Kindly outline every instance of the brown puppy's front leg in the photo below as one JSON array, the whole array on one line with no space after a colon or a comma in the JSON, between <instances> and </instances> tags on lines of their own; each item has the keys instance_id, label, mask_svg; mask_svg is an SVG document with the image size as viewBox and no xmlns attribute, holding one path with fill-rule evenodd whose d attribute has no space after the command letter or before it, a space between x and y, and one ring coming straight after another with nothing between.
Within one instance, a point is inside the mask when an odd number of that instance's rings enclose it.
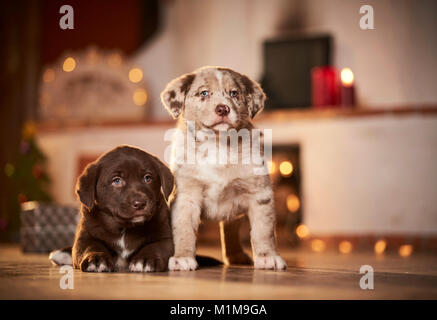
<instances>
[{"instance_id":1,"label":"brown puppy's front leg","mask_svg":"<svg viewBox=\"0 0 437 320\"><path fill-rule=\"evenodd\" d=\"M131 259L129 265L129 270L132 272L162 272L167 270L168 262L169 258L173 255L173 243L171 238L167 239L164 239L160 241L145 245L142 249L137 252Z\"/></svg>"},{"instance_id":2,"label":"brown puppy's front leg","mask_svg":"<svg viewBox=\"0 0 437 320\"><path fill-rule=\"evenodd\" d=\"M87 272L110 272L114 271L114 259L111 255L106 247L101 243L96 240L91 239L80 239L75 241L72 252L73 262L74 267L82 271Z\"/></svg>"},{"instance_id":3,"label":"brown puppy's front leg","mask_svg":"<svg viewBox=\"0 0 437 320\"><path fill-rule=\"evenodd\" d=\"M222 248L222 255L226 265L250 265L253 263L251 258L245 253L241 245L239 233L242 217L240 217L230 221L221 221L220 224L221 244Z\"/></svg>"}]
</instances>

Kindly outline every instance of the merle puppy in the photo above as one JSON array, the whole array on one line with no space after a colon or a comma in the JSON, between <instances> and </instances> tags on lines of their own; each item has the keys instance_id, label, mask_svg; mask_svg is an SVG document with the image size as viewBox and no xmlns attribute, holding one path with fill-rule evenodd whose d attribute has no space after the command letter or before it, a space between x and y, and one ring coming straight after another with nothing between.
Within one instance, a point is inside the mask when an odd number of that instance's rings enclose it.
<instances>
[{"instance_id":1,"label":"merle puppy","mask_svg":"<svg viewBox=\"0 0 437 320\"><path fill-rule=\"evenodd\" d=\"M172 203L172 228L176 254L169 260L169 270L195 270L198 266L195 258L197 233L201 218L220 221L223 258L227 264L254 264L255 269L266 269L281 270L286 269L286 263L277 251L275 234L276 216L272 186L267 168L266 159L260 164L251 160L254 152L261 155L263 151L262 143L253 139L255 131L252 120L263 108L266 97L260 85L246 76L228 68L206 66L171 81L161 95L163 104L174 118L178 118L178 127L183 133L183 139L178 139L176 134L173 143L172 167L176 183L175 199ZM253 260L244 252L239 237L240 215L248 215L251 229L250 234L252 246ZM228 148L228 141L237 141L238 147L235 153ZM249 144L243 142L245 132L250 133ZM229 150L229 156L220 157L221 150ZM193 153L192 162L186 160L189 152ZM193 141L193 148L188 148L188 140ZM237 159L242 159L233 164L231 154ZM218 156L209 157L211 153Z\"/></svg>"},{"instance_id":2,"label":"merle puppy","mask_svg":"<svg viewBox=\"0 0 437 320\"><path fill-rule=\"evenodd\" d=\"M168 261L174 252L167 200L174 187L174 179L170 169L157 158L140 149L128 146L119 146L103 155L99 159L87 166L77 182L76 193L82 205L81 210L81 219L78 225L72 251L68 248L51 252L50 259L58 265L71 264L76 268L88 272L106 272L119 271L146 272L163 271L167 270Z\"/></svg>"}]
</instances>

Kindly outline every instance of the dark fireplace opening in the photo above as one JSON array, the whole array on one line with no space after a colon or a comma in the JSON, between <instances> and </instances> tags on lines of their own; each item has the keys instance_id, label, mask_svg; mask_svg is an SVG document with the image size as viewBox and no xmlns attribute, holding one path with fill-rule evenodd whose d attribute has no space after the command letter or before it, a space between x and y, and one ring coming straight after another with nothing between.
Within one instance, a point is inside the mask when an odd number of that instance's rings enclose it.
<instances>
[{"instance_id":1,"label":"dark fireplace opening","mask_svg":"<svg viewBox=\"0 0 437 320\"><path fill-rule=\"evenodd\" d=\"M273 186L274 194L274 199L277 221L276 232L278 245L282 246L295 247L299 244L299 237L306 238L306 231L305 227L301 226L303 213L301 183L302 179L301 174L300 147L298 144L281 144L272 146L272 161L268 161L269 171ZM218 222L214 221L205 220L200 223L198 234L198 243L206 245L220 245L220 232ZM250 246L250 226L247 216L242 221L240 232L240 236L242 241L245 246Z\"/></svg>"}]
</instances>

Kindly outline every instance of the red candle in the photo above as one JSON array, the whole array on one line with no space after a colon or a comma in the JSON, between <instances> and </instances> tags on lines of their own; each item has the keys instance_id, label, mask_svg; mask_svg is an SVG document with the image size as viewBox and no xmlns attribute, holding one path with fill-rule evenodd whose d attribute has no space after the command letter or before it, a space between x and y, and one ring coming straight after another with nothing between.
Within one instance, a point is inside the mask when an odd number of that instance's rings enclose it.
<instances>
[{"instance_id":1,"label":"red candle","mask_svg":"<svg viewBox=\"0 0 437 320\"><path fill-rule=\"evenodd\" d=\"M350 68L345 68L341 70L341 105L344 106L354 106L355 104L355 96L354 81L354 77L353 73Z\"/></svg>"},{"instance_id":2,"label":"red candle","mask_svg":"<svg viewBox=\"0 0 437 320\"><path fill-rule=\"evenodd\" d=\"M337 106L339 103L338 72L334 67L330 66L324 66L322 67L317 67L313 68L311 72L312 86L312 101L313 107L318 109L325 108L332 106Z\"/></svg>"}]
</instances>

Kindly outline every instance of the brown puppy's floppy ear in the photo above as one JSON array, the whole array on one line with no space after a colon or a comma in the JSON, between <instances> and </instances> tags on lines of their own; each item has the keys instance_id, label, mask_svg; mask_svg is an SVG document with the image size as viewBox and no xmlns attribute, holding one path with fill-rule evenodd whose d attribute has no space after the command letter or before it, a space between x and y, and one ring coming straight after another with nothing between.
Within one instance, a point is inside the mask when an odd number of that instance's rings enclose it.
<instances>
[{"instance_id":1,"label":"brown puppy's floppy ear","mask_svg":"<svg viewBox=\"0 0 437 320\"><path fill-rule=\"evenodd\" d=\"M169 197L173 190L174 186L174 177L170 169L160 160L156 157L152 155L150 155L156 164L158 168L161 182L161 186L164 194L165 199L168 200Z\"/></svg>"},{"instance_id":2,"label":"brown puppy's floppy ear","mask_svg":"<svg viewBox=\"0 0 437 320\"><path fill-rule=\"evenodd\" d=\"M260 112L264 108L264 104L266 99L266 95L261 87L257 82L252 80L245 75L241 75L241 82L246 90L248 107L249 114L251 118L254 118L256 114Z\"/></svg>"},{"instance_id":3,"label":"brown puppy's floppy ear","mask_svg":"<svg viewBox=\"0 0 437 320\"><path fill-rule=\"evenodd\" d=\"M81 203L85 206L90 210L93 208L96 198L96 187L98 172L98 167L96 163L92 163L87 166L83 172L79 177L77 181L76 188L76 193Z\"/></svg>"},{"instance_id":4,"label":"brown puppy's floppy ear","mask_svg":"<svg viewBox=\"0 0 437 320\"><path fill-rule=\"evenodd\" d=\"M185 98L195 78L195 74L189 73L175 79L168 83L165 89L161 94L161 100L164 106L175 120L182 112L185 102Z\"/></svg>"}]
</instances>

